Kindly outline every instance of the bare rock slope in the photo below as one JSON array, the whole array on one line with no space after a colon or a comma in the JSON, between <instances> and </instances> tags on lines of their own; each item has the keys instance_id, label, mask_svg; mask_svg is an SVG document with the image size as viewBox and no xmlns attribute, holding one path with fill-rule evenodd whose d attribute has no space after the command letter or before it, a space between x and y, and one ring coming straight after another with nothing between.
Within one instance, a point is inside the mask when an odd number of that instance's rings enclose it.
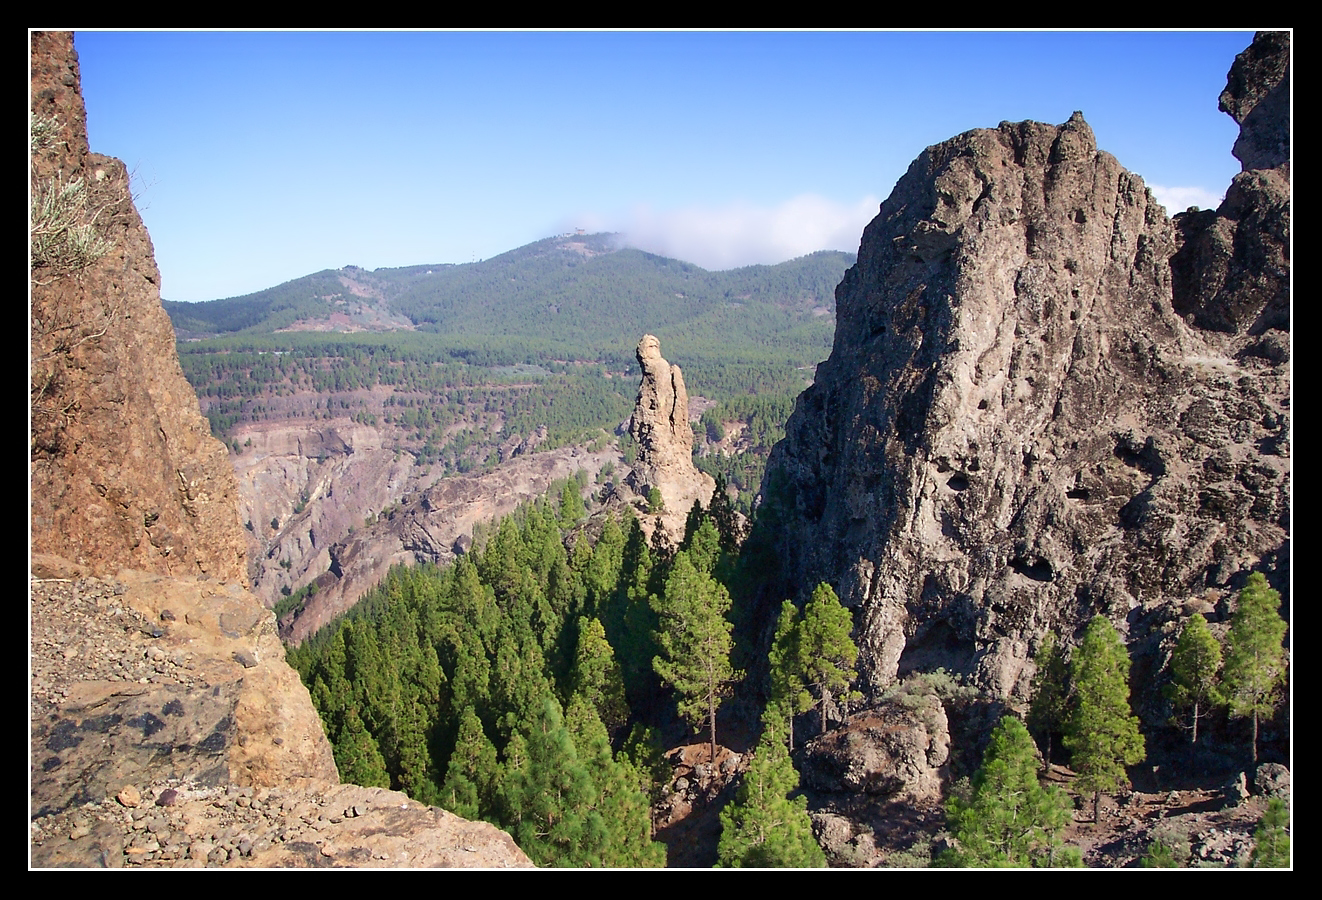
<instances>
[{"instance_id":1,"label":"bare rock slope","mask_svg":"<svg viewBox=\"0 0 1322 900\"><path fill-rule=\"evenodd\" d=\"M1236 60L1222 104L1243 124L1237 151L1245 165L1218 211L1169 218L1139 178L1099 148L1081 113L1059 126L1025 122L972 131L927 149L912 165L864 233L858 261L837 288L838 324L833 351L798 404L772 457L763 493L786 588L805 596L819 580L830 581L855 614L863 688L874 697L905 672L945 666L1003 698L1025 697L1039 640L1050 629L1071 640L1096 613L1113 620L1141 660L1194 608L1227 610L1250 571L1261 570L1278 590L1288 591L1291 468L1288 255L1289 201L1288 38L1268 34Z\"/></svg>"},{"instance_id":2,"label":"bare rock slope","mask_svg":"<svg viewBox=\"0 0 1322 900\"><path fill-rule=\"evenodd\" d=\"M41 558L32 588L32 792L31 861L35 866L158 867L528 866L532 864L504 831L416 803L399 792L340 784L331 750L306 690L286 663L272 614L236 582L131 572L101 578L55 568L57 560Z\"/></svg>"}]
</instances>

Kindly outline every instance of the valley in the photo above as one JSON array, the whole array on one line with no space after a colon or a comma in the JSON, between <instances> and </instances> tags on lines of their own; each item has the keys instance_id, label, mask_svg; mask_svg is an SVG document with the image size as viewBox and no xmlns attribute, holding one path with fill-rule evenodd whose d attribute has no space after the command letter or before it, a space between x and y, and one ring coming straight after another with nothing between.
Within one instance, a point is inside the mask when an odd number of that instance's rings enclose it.
<instances>
[{"instance_id":1,"label":"valley","mask_svg":"<svg viewBox=\"0 0 1322 900\"><path fill-rule=\"evenodd\" d=\"M772 266L716 271L628 247L619 235L572 231L469 264L323 270L247 296L190 304L161 301L151 242L131 200L90 218L83 257L33 252L31 285L30 858L33 866L227 867L1289 867L1294 742L1290 32L1260 32L1231 65L1219 106L1238 125L1241 169L1218 207L1169 215L1142 179L1103 149L1081 112L1058 125L1027 121L971 130L924 149L881 206L854 255L825 250ZM40 32L32 42L34 197L75 174L111 193L128 191L122 164L89 151L72 35Z\"/></svg>"}]
</instances>

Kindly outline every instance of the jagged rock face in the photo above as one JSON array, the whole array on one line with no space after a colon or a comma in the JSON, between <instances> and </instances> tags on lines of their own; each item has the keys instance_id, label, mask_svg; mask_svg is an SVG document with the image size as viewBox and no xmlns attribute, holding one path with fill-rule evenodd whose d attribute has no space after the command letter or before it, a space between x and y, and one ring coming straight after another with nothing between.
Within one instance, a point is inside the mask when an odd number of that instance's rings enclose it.
<instances>
[{"instance_id":1,"label":"jagged rock face","mask_svg":"<svg viewBox=\"0 0 1322 900\"><path fill-rule=\"evenodd\" d=\"M1290 464L1288 340L1268 313L1279 297L1230 290L1202 301L1210 315L1258 324L1227 331L1182 319L1173 302L1175 229L1140 179L1096 147L1091 130L1078 112L1061 127L1027 122L974 131L928 149L915 161L864 233L858 260L837 289L838 323L833 352L799 402L770 461L763 501L789 589L806 596L818 581L830 581L855 613L862 687L873 695L906 671L942 667L969 675L999 697L1026 695L1037 642L1049 628L1071 640L1096 613L1105 614L1135 641L1179 615L1179 603L1212 589L1224 597L1254 569L1264 569L1277 588L1287 587ZM1251 220L1238 220L1237 249Z\"/></svg>"},{"instance_id":2,"label":"jagged rock face","mask_svg":"<svg viewBox=\"0 0 1322 900\"><path fill-rule=\"evenodd\" d=\"M1180 250L1172 260L1175 310L1199 328L1259 336L1254 352L1280 362L1288 358L1289 300L1290 197L1289 34L1282 32L1264 32L1234 61L1219 106L1242 126L1234 151L1244 170L1235 177L1220 207L1214 211L1192 211L1175 217Z\"/></svg>"},{"instance_id":3,"label":"jagged rock face","mask_svg":"<svg viewBox=\"0 0 1322 900\"><path fill-rule=\"evenodd\" d=\"M37 866L208 865L303 866L420 865L531 865L507 834L381 790L340 784L330 746L306 689L285 661L272 614L248 590L235 477L223 445L213 439L178 362L173 330L161 306L150 240L130 200L123 164L88 152L77 64L71 34L32 34L33 159L32 374L32 463L31 710L31 860ZM88 241L40 243L70 220ZM41 214L54 186L62 200L62 216ZM118 571L115 580L85 576Z\"/></svg>"},{"instance_id":4,"label":"jagged rock face","mask_svg":"<svg viewBox=\"0 0 1322 900\"><path fill-rule=\"evenodd\" d=\"M628 430L638 445L638 459L626 481L637 492L645 495L650 487L657 487L666 506L662 521L666 531L675 541L682 537L685 519L694 502L709 503L715 484L711 477L697 470L692 461L694 436L689 419L688 396L680 367L669 363L661 356L659 340L651 334L643 336L635 353L642 372L637 399Z\"/></svg>"},{"instance_id":5,"label":"jagged rock face","mask_svg":"<svg viewBox=\"0 0 1322 900\"><path fill-rule=\"evenodd\" d=\"M239 482L240 516L247 528L249 570L254 592L270 607L280 601L283 590L292 590L327 572L331 566L330 547L358 532L382 510L399 501L412 485L413 458L386 447L377 428L346 422L326 424L260 424L237 429L233 440L242 450L231 459Z\"/></svg>"},{"instance_id":6,"label":"jagged rock face","mask_svg":"<svg viewBox=\"0 0 1322 900\"><path fill-rule=\"evenodd\" d=\"M1259 32L1250 47L1237 57L1227 77L1227 86L1219 98L1219 109L1232 116L1241 127L1241 132L1232 152L1241 161L1244 171L1275 168L1290 161L1290 79L1289 75L1290 45L1289 32Z\"/></svg>"},{"instance_id":7,"label":"jagged rock face","mask_svg":"<svg viewBox=\"0 0 1322 900\"><path fill-rule=\"evenodd\" d=\"M37 206L53 189L82 181L79 220L91 224L104 249L85 265L60 256L33 258L31 313L31 533L33 550L66 556L103 573L125 567L175 574L204 574L246 580L243 535L236 515L238 488L224 448L212 435L178 363L172 326L160 303L160 278L149 238L129 194L128 177L122 162L89 152L77 59L70 33L35 33L31 36L33 137L32 195Z\"/></svg>"}]
</instances>

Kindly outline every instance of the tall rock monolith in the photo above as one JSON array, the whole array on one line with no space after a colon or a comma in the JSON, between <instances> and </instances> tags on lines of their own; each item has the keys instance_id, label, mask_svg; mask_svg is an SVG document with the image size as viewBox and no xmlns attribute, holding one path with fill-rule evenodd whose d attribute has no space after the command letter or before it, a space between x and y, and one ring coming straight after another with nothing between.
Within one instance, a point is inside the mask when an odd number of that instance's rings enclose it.
<instances>
[{"instance_id":1,"label":"tall rock monolith","mask_svg":"<svg viewBox=\"0 0 1322 900\"><path fill-rule=\"evenodd\" d=\"M658 338L649 334L642 337L635 351L642 375L629 430L638 447L637 459L626 481L635 491L645 496L653 486L659 490L664 506L660 519L668 535L676 543L683 535L685 520L694 502L709 504L715 485L712 477L696 469L692 461L694 434L689 420L688 396L680 367L669 363L662 357Z\"/></svg>"}]
</instances>

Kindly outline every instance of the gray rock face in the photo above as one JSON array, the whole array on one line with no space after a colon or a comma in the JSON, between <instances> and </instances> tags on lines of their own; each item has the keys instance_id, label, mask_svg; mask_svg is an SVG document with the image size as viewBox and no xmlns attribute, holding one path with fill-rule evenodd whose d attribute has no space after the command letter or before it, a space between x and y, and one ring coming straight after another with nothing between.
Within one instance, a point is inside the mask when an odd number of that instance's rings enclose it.
<instances>
[{"instance_id":1,"label":"gray rock face","mask_svg":"<svg viewBox=\"0 0 1322 900\"><path fill-rule=\"evenodd\" d=\"M669 363L661 356L659 340L651 334L643 336L635 353L642 372L635 409L629 425L630 434L638 444L638 459L626 481L637 493L645 495L651 486L659 489L665 505L662 521L667 533L676 541L682 536L686 515L696 500L709 504L715 485L711 477L697 470L692 461L694 436L689 419L688 396L680 367Z\"/></svg>"},{"instance_id":2,"label":"gray rock face","mask_svg":"<svg viewBox=\"0 0 1322 900\"><path fill-rule=\"evenodd\" d=\"M1290 144L1290 77L1289 73L1290 37L1288 31L1256 33L1253 44L1237 57L1227 77L1227 86L1219 98L1219 109L1233 117L1241 126L1241 132L1232 152L1242 163L1244 171L1275 168L1289 162Z\"/></svg>"},{"instance_id":3,"label":"gray rock face","mask_svg":"<svg viewBox=\"0 0 1322 900\"><path fill-rule=\"evenodd\" d=\"M1070 641L1099 612L1139 643L1182 615L1181 604L1192 597L1226 598L1257 568L1279 589L1287 590L1290 468L1288 298L1284 246L1268 222L1289 224L1288 194L1270 194L1272 209L1207 226L1242 272L1199 291L1192 316L1175 306L1176 284L1200 281L1208 266L1195 260L1173 275L1180 235L1140 179L1096 147L1092 131L1078 112L1061 126L1026 122L973 131L928 149L914 162L863 235L859 258L837 289L838 324L832 353L798 403L769 465L761 520L785 574L784 589L804 595L825 579L856 612L861 687L874 696L905 672L941 667L968 675L1000 698L1026 695L1037 643L1049 628ZM1241 174L1238 186L1288 184L1288 168ZM1237 256L1250 234L1277 255Z\"/></svg>"},{"instance_id":4,"label":"gray rock face","mask_svg":"<svg viewBox=\"0 0 1322 900\"><path fill-rule=\"evenodd\" d=\"M1242 125L1234 151L1244 170L1233 181L1221 206L1215 211L1191 211L1174 217L1179 251L1171 261L1175 310L1199 328L1261 336L1251 351L1280 361L1288 356L1289 298L1290 195L1289 36L1283 32L1262 32L1255 36L1254 43L1237 58L1228 75L1228 85L1220 99L1220 107Z\"/></svg>"}]
</instances>

